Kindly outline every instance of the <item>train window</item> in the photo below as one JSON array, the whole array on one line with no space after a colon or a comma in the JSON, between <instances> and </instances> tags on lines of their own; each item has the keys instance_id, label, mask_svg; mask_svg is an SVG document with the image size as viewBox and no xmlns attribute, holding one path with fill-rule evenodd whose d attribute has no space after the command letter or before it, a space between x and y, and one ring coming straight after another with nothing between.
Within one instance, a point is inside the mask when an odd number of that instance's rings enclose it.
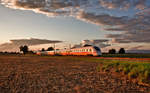
<instances>
[{"instance_id":1,"label":"train window","mask_svg":"<svg viewBox=\"0 0 150 93\"><path fill-rule=\"evenodd\" d=\"M93 50L89 49L89 53L90 52Z\"/></svg>"},{"instance_id":2,"label":"train window","mask_svg":"<svg viewBox=\"0 0 150 93\"><path fill-rule=\"evenodd\" d=\"M87 52L89 52L87 48L86 51Z\"/></svg>"}]
</instances>

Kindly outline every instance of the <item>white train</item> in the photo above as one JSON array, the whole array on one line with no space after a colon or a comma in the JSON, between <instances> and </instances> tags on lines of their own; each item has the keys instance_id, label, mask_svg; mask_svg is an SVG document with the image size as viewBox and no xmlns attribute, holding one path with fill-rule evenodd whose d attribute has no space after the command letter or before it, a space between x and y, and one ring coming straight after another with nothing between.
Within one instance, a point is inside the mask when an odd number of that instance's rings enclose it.
<instances>
[{"instance_id":1,"label":"white train","mask_svg":"<svg viewBox=\"0 0 150 93\"><path fill-rule=\"evenodd\" d=\"M69 55L72 56L70 55L74 56L72 55L81 56L101 56L102 54L100 48L95 46L87 46L78 48L65 49L61 50L49 51L40 51L35 54L40 55Z\"/></svg>"}]
</instances>

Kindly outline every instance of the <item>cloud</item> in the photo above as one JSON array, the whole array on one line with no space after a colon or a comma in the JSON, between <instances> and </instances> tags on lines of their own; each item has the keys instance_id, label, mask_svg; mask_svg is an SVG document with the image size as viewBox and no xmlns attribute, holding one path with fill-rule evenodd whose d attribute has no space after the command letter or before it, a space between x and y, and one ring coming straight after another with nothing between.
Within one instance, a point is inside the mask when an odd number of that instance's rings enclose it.
<instances>
[{"instance_id":1,"label":"cloud","mask_svg":"<svg viewBox=\"0 0 150 93\"><path fill-rule=\"evenodd\" d=\"M23 45L31 46L43 44L59 43L63 42L62 41L52 40L40 39L30 38L32 39L22 39L10 40L10 43L5 43L0 45L0 51L19 51L19 47Z\"/></svg>"},{"instance_id":2,"label":"cloud","mask_svg":"<svg viewBox=\"0 0 150 93\"><path fill-rule=\"evenodd\" d=\"M108 45L109 40L105 39L97 39L93 40L83 40L80 44L76 45L73 46L76 47L81 47L87 44L88 45L99 46L97 47L103 48L108 46L112 46L109 44Z\"/></svg>"},{"instance_id":3,"label":"cloud","mask_svg":"<svg viewBox=\"0 0 150 93\"><path fill-rule=\"evenodd\" d=\"M142 10L146 8L148 8L148 6L146 4L147 0L100 0L100 5L104 7L105 8L110 9L114 9L119 8L117 9L127 10L132 7L135 7L135 9Z\"/></svg>"},{"instance_id":4,"label":"cloud","mask_svg":"<svg viewBox=\"0 0 150 93\"><path fill-rule=\"evenodd\" d=\"M106 36L109 38L115 38L116 40L116 42L121 43L127 42L125 43L134 42L139 42L139 43L141 42L150 43L150 36L149 38L150 34L150 16L148 15L136 15L136 18L131 18L133 19L128 20L126 24L122 24L122 26L116 29L117 28L106 29L108 30L110 30L114 31L114 30L118 31L116 30L121 31L125 31L121 34L110 34Z\"/></svg>"},{"instance_id":5,"label":"cloud","mask_svg":"<svg viewBox=\"0 0 150 93\"><path fill-rule=\"evenodd\" d=\"M83 12L81 12L79 16L80 19L85 19L85 20L96 24L102 26L106 25L111 26L121 25L126 24L127 18L129 18L125 16L121 17L109 16L111 15L105 14L97 15L95 14Z\"/></svg>"},{"instance_id":6,"label":"cloud","mask_svg":"<svg viewBox=\"0 0 150 93\"><path fill-rule=\"evenodd\" d=\"M126 16L120 17L111 16L107 14L99 15L91 14L83 12L80 14L80 18L96 24L102 27L104 26L108 26L108 27L103 29L106 31L119 31L122 33L120 34L110 34L105 36L109 38L114 38L117 44L118 43L122 43L139 42L145 42L150 43L150 31L149 33L150 29L150 16L148 15L136 15L135 18L130 18Z\"/></svg>"},{"instance_id":7,"label":"cloud","mask_svg":"<svg viewBox=\"0 0 150 93\"><path fill-rule=\"evenodd\" d=\"M107 52L111 49L116 49L118 52L120 48L124 48L127 52L130 51L130 53L137 53L135 52L140 53L140 52L144 53L145 52L146 54L146 50L150 50L150 46L149 48L150 44L144 43L131 43L127 44L125 43L123 44L119 44L121 45L115 44L111 46L108 46L101 49L103 53L104 52ZM138 50L136 51L131 51L133 50ZM141 51L138 51L139 50Z\"/></svg>"},{"instance_id":8,"label":"cloud","mask_svg":"<svg viewBox=\"0 0 150 93\"><path fill-rule=\"evenodd\" d=\"M137 9L142 10L148 7L146 5L146 0L140 0L135 4L136 8Z\"/></svg>"},{"instance_id":9,"label":"cloud","mask_svg":"<svg viewBox=\"0 0 150 93\"><path fill-rule=\"evenodd\" d=\"M131 5L130 4L130 0L100 0L100 5L104 7L104 8L113 9L117 8L121 9L125 9L125 10L129 8Z\"/></svg>"},{"instance_id":10,"label":"cloud","mask_svg":"<svg viewBox=\"0 0 150 93\"><path fill-rule=\"evenodd\" d=\"M144 9L148 7L146 4L146 1L148 0L0 0L1 4L2 4L8 7L16 9L31 10L35 11L36 12L46 14L50 16L61 16L59 15L68 16L74 16L80 12L81 10L85 11L92 10L92 12L96 9L100 10L104 8L107 9L116 9L127 10L132 7L134 7L136 9Z\"/></svg>"},{"instance_id":11,"label":"cloud","mask_svg":"<svg viewBox=\"0 0 150 93\"><path fill-rule=\"evenodd\" d=\"M36 12L39 13L45 14L49 16L72 16L78 19L88 22L96 24L100 26L101 30L110 31L118 31L121 33L113 34L108 34L107 36L108 38L112 38L114 41L114 43L128 43L133 42L144 43L142 42L150 43L150 36L149 38L150 32L150 14L149 7L150 5L147 4L148 0L0 0L2 4L10 8L26 10L31 10ZM123 10L126 13L122 13Z\"/></svg>"}]
</instances>

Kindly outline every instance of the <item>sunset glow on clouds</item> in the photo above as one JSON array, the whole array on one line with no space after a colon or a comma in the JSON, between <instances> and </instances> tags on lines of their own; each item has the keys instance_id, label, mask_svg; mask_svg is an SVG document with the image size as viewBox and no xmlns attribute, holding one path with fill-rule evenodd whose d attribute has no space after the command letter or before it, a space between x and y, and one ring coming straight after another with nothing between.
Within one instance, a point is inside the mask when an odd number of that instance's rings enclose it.
<instances>
[{"instance_id":1,"label":"sunset glow on clouds","mask_svg":"<svg viewBox=\"0 0 150 93\"><path fill-rule=\"evenodd\" d=\"M111 33L106 35L106 38L112 39L113 40L109 42L112 43L126 44L131 43L144 43L143 46L148 46L150 42L150 1L148 0L0 0L3 5L10 8L17 9L26 10L30 10L35 12L44 14L50 17L64 16L68 17L71 16L79 20L80 20L94 24L98 25L100 28L100 30L108 31L113 32L118 32L117 34L115 33ZM148 45L145 44L147 43Z\"/></svg>"}]
</instances>

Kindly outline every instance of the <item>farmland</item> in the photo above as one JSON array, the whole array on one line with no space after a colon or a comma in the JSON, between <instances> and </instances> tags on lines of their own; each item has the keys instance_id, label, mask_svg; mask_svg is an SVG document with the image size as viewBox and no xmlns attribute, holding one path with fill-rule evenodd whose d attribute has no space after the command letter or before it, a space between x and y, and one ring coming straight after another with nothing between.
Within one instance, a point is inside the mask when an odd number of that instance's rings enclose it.
<instances>
[{"instance_id":1,"label":"farmland","mask_svg":"<svg viewBox=\"0 0 150 93\"><path fill-rule=\"evenodd\" d=\"M33 56L29 55L25 56L19 55L1 55L0 58L0 89L1 93L148 93L150 90L149 83L148 79L150 78L149 75L150 61L149 59L143 60L144 59L138 60L124 59L110 59L98 57L86 57L58 56Z\"/></svg>"}]
</instances>

